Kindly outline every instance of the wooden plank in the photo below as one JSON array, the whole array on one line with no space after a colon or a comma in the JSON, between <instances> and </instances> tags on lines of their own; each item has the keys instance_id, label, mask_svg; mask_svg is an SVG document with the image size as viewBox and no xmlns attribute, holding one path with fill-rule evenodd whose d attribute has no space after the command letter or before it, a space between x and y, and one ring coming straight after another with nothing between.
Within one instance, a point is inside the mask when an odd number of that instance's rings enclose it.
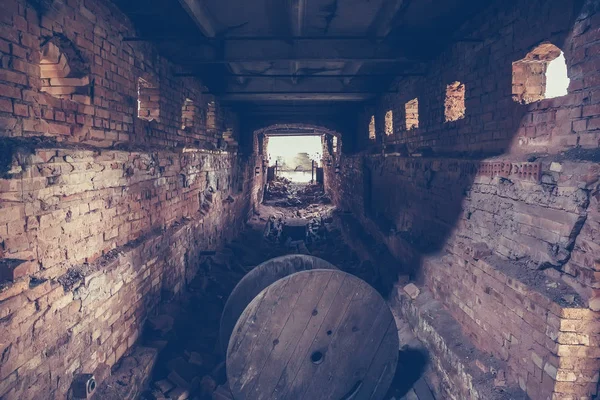
<instances>
[{"instance_id":1,"label":"wooden plank","mask_svg":"<svg viewBox=\"0 0 600 400\"><path fill-rule=\"evenodd\" d=\"M316 316L318 316L318 311L317 307L328 287L333 274L330 273L328 278L315 276L319 281L312 289L308 284L305 288L299 300L291 312L288 322L277 338L275 339L277 344L273 346L266 363L270 367L262 369L260 375L256 380L256 384L247 395L249 398L264 399L268 399L273 391L281 372L291 353L291 346L295 346L298 342L298 339L307 328L311 318L316 310Z\"/></svg>"},{"instance_id":2,"label":"wooden plank","mask_svg":"<svg viewBox=\"0 0 600 400\"><path fill-rule=\"evenodd\" d=\"M365 384L365 396L363 397L362 393L357 393L357 398L367 398L373 400L380 399L384 397L388 390L390 385L385 382L390 382L393 380L398 360L398 353L397 348L398 344L397 330L395 321L391 321L385 335L369 369L369 373L365 378L365 382L376 382L373 388ZM396 349L393 353L394 357L390 357L390 349L396 345ZM372 375L380 370L380 375L376 377Z\"/></svg>"},{"instance_id":3,"label":"wooden plank","mask_svg":"<svg viewBox=\"0 0 600 400\"><path fill-rule=\"evenodd\" d=\"M392 381L398 357L398 340L394 318L386 303L376 291L365 282L353 276L337 270L310 270L291 275L274 283L253 300L243 313L232 336L227 357L227 373L234 397L246 400L279 399L293 400L298 399L322 400L341 399L382 399Z\"/></svg>"},{"instance_id":4,"label":"wooden plank","mask_svg":"<svg viewBox=\"0 0 600 400\"><path fill-rule=\"evenodd\" d=\"M278 381L272 394L272 399L277 399L292 398L297 395L295 389L295 382L299 381L302 382L310 372L312 363L304 364L309 355L310 346L314 343L318 335L327 336L327 332L333 332L333 330L343 319L356 292L354 289L354 284L347 276L343 276L343 280L339 288L334 295L332 289L333 299L330 305L324 313L319 313L316 318L312 319L308 329L305 330L300 338L287 363L282 370ZM300 370L304 365L305 371Z\"/></svg>"},{"instance_id":5,"label":"wooden plank","mask_svg":"<svg viewBox=\"0 0 600 400\"><path fill-rule=\"evenodd\" d=\"M372 323L368 322L362 325L368 327L368 330L364 330L362 335L355 334L350 342L345 346L340 347L352 348L356 348L357 354L344 354L339 358L346 358L351 359L353 363L354 374L353 378L354 382L349 388L354 388L356 383L360 382L356 389L357 393L370 393L379 384L380 380L377 371L383 371L386 367L374 362L378 354L378 350L383 346L390 326L393 321L393 317L385 304L381 304L375 320ZM330 383L332 388L343 386L344 382L341 375L334 375L334 379ZM398 357L390 357L392 354L386 354L384 359L388 360L393 358L395 363ZM338 398L334 392L328 392L332 398ZM346 392L338 397L343 398ZM383 348L389 349L388 345Z\"/></svg>"},{"instance_id":6,"label":"wooden plank","mask_svg":"<svg viewBox=\"0 0 600 400\"><path fill-rule=\"evenodd\" d=\"M318 365L313 377L307 383L306 390L300 398L312 399L319 395L325 398L338 399L351 392L352 388L363 379L362 375L367 372L355 369L356 364L361 361L357 356L356 350L362 346L381 309L386 305L377 301L379 296L374 290L366 292L361 290L363 297L355 298L349 312L340 328L333 333L333 337L326 353L327 362ZM340 374L339 370L348 371L344 374Z\"/></svg>"},{"instance_id":7,"label":"wooden plank","mask_svg":"<svg viewBox=\"0 0 600 400\"><path fill-rule=\"evenodd\" d=\"M309 361L310 349L313 344L317 343L321 345L326 345L329 341L332 334L343 321L345 316L356 293L354 282L346 277L335 297L327 313L319 325L316 319L311 327L305 331L291 357L287 365L282 372L280 378L275 387L272 397L274 399L286 399L299 398L300 393L304 389L303 382L310 379L316 366Z\"/></svg>"},{"instance_id":8,"label":"wooden plank","mask_svg":"<svg viewBox=\"0 0 600 400\"><path fill-rule=\"evenodd\" d=\"M248 273L242 279L235 287L227 300L221 317L220 326L220 339L223 352L226 353L230 338L236 323L244 310L259 293L273 283L287 276L300 271L315 269L338 269L328 262L317 257L312 256L295 254L278 257L269 260L259 265Z\"/></svg>"},{"instance_id":9,"label":"wooden plank","mask_svg":"<svg viewBox=\"0 0 600 400\"><path fill-rule=\"evenodd\" d=\"M286 287L286 293L271 296L275 291L269 291L262 302L264 308L269 307L271 311L260 320L260 330L256 332L248 332L247 334L254 335L252 346L243 348L237 354L241 358L234 362L241 368L236 380L231 383L231 390L241 398L248 398L247 394L263 367L274 340L273 336L278 336L290 317L289 309L293 308L305 289L312 290L314 284L318 283L318 276L304 274L292 282L288 280L281 285ZM247 307L252 308L252 303Z\"/></svg>"},{"instance_id":10,"label":"wooden plank","mask_svg":"<svg viewBox=\"0 0 600 400\"><path fill-rule=\"evenodd\" d=\"M241 376L242 372L245 367L245 352L253 348L259 333L263 326L263 321L268 320L270 315L273 311L272 303L264 300L267 298L271 301L274 299L281 299L286 293L287 281L284 284L268 288L253 300L248 307L250 309L240 319L234 330L235 333L229 345L227 363L228 369L231 369L232 376ZM233 385L235 381L230 380L230 388L234 391Z\"/></svg>"}]
</instances>

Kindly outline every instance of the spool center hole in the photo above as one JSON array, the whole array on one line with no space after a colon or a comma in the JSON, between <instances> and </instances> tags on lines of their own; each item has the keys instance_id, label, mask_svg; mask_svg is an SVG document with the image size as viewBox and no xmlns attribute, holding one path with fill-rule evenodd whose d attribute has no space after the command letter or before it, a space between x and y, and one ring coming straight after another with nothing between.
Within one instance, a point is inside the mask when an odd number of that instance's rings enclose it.
<instances>
[{"instance_id":1,"label":"spool center hole","mask_svg":"<svg viewBox=\"0 0 600 400\"><path fill-rule=\"evenodd\" d=\"M314 351L311 356L311 360L313 363L313 364L317 365L323 362L324 356L324 354L320 351Z\"/></svg>"}]
</instances>

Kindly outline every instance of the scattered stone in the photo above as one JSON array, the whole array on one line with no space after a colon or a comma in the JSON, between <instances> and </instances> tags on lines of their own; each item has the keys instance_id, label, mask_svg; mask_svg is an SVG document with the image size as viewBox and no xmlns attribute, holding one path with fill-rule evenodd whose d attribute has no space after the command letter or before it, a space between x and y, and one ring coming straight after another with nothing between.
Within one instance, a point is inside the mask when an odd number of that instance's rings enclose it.
<instances>
[{"instance_id":1,"label":"scattered stone","mask_svg":"<svg viewBox=\"0 0 600 400\"><path fill-rule=\"evenodd\" d=\"M573 295L565 295L561 298L568 303L573 303L575 300L575 296Z\"/></svg>"},{"instance_id":2,"label":"scattered stone","mask_svg":"<svg viewBox=\"0 0 600 400\"><path fill-rule=\"evenodd\" d=\"M556 379L558 373L558 369L553 365L547 362L546 363L544 366L544 370L552 379Z\"/></svg>"},{"instance_id":3,"label":"scattered stone","mask_svg":"<svg viewBox=\"0 0 600 400\"><path fill-rule=\"evenodd\" d=\"M199 366L202 366L203 364L203 360L202 355L196 352L191 352L189 358L189 363L192 364Z\"/></svg>"},{"instance_id":4,"label":"scattered stone","mask_svg":"<svg viewBox=\"0 0 600 400\"><path fill-rule=\"evenodd\" d=\"M165 379L153 383L155 384L153 385L162 392L165 394L175 387L174 386L169 380Z\"/></svg>"},{"instance_id":5,"label":"scattered stone","mask_svg":"<svg viewBox=\"0 0 600 400\"><path fill-rule=\"evenodd\" d=\"M414 390L411 389L401 400L419 400L419 398L417 396L417 395Z\"/></svg>"},{"instance_id":6,"label":"scattered stone","mask_svg":"<svg viewBox=\"0 0 600 400\"><path fill-rule=\"evenodd\" d=\"M211 394L216 390L217 386L216 382L214 380L211 376L207 375L202 378L200 385L202 393L207 394Z\"/></svg>"},{"instance_id":7,"label":"scattered stone","mask_svg":"<svg viewBox=\"0 0 600 400\"><path fill-rule=\"evenodd\" d=\"M111 376L111 369L109 365L104 363L100 363L96 368L94 372L94 376L96 381L96 384L99 385Z\"/></svg>"},{"instance_id":8,"label":"scattered stone","mask_svg":"<svg viewBox=\"0 0 600 400\"><path fill-rule=\"evenodd\" d=\"M420 290L415 284L411 283L407 285L402 289L414 300L419 296L420 292Z\"/></svg>"},{"instance_id":9,"label":"scattered stone","mask_svg":"<svg viewBox=\"0 0 600 400\"><path fill-rule=\"evenodd\" d=\"M488 369L478 358L475 362L476 365L482 372L487 373L488 371Z\"/></svg>"},{"instance_id":10,"label":"scattered stone","mask_svg":"<svg viewBox=\"0 0 600 400\"><path fill-rule=\"evenodd\" d=\"M217 382L222 382L227 380L226 371L226 363L227 362L223 361L220 363L212 370L211 375Z\"/></svg>"},{"instance_id":11,"label":"scattered stone","mask_svg":"<svg viewBox=\"0 0 600 400\"><path fill-rule=\"evenodd\" d=\"M175 371L171 371L168 375L168 380L169 380L177 385L185 387L188 386L188 382L176 372Z\"/></svg>"},{"instance_id":12,"label":"scattered stone","mask_svg":"<svg viewBox=\"0 0 600 400\"><path fill-rule=\"evenodd\" d=\"M93 399L112 400L117 400L138 398L142 392L147 388L150 375L156 361L158 353L156 349L146 347L138 346L133 349L130 355L123 357L116 366L111 375L103 384L99 385Z\"/></svg>"},{"instance_id":13,"label":"scattered stone","mask_svg":"<svg viewBox=\"0 0 600 400\"><path fill-rule=\"evenodd\" d=\"M228 385L227 384L225 385L219 386L215 392L213 392L212 399L215 400L234 400L233 396L230 390Z\"/></svg>"},{"instance_id":14,"label":"scattered stone","mask_svg":"<svg viewBox=\"0 0 600 400\"><path fill-rule=\"evenodd\" d=\"M486 243L481 242L477 242L472 244L472 257L476 260L492 255L492 250L488 247Z\"/></svg>"},{"instance_id":15,"label":"scattered stone","mask_svg":"<svg viewBox=\"0 0 600 400\"><path fill-rule=\"evenodd\" d=\"M168 400L164 393L159 390L153 390L151 393L151 398L154 400Z\"/></svg>"},{"instance_id":16,"label":"scattered stone","mask_svg":"<svg viewBox=\"0 0 600 400\"><path fill-rule=\"evenodd\" d=\"M289 238L293 241L299 240L303 241L306 237L306 233L307 229L308 221L304 219L300 218L291 218L284 221L282 234L285 241Z\"/></svg>"},{"instance_id":17,"label":"scattered stone","mask_svg":"<svg viewBox=\"0 0 600 400\"><path fill-rule=\"evenodd\" d=\"M197 385L198 377L201 372L200 368L196 365L191 364L182 357L178 357L171 360L166 364L170 372L168 376L170 380L178 385L188 389L194 389Z\"/></svg>"},{"instance_id":18,"label":"scattered stone","mask_svg":"<svg viewBox=\"0 0 600 400\"><path fill-rule=\"evenodd\" d=\"M148 318L148 321L153 329L160 332L164 335L173 329L174 318L169 315L164 314Z\"/></svg>"},{"instance_id":19,"label":"scattered stone","mask_svg":"<svg viewBox=\"0 0 600 400\"><path fill-rule=\"evenodd\" d=\"M600 297L594 297L596 298L592 298L589 302L589 308L593 311L600 311Z\"/></svg>"},{"instance_id":20,"label":"scattered stone","mask_svg":"<svg viewBox=\"0 0 600 400\"><path fill-rule=\"evenodd\" d=\"M188 390L184 388L180 387L176 387L176 388L169 392L168 395L171 400L185 400L189 398L190 394Z\"/></svg>"},{"instance_id":21,"label":"scattered stone","mask_svg":"<svg viewBox=\"0 0 600 400\"><path fill-rule=\"evenodd\" d=\"M498 370L496 374L496 376L494 380L494 386L498 387L502 387L506 386L506 380L505 371L503 370Z\"/></svg>"},{"instance_id":22,"label":"scattered stone","mask_svg":"<svg viewBox=\"0 0 600 400\"><path fill-rule=\"evenodd\" d=\"M562 172L562 164L558 162L552 162L550 166L550 171L555 172Z\"/></svg>"},{"instance_id":23,"label":"scattered stone","mask_svg":"<svg viewBox=\"0 0 600 400\"><path fill-rule=\"evenodd\" d=\"M168 345L168 341L164 340L151 340L146 343L147 346L150 347L157 349L158 352L160 352Z\"/></svg>"}]
</instances>

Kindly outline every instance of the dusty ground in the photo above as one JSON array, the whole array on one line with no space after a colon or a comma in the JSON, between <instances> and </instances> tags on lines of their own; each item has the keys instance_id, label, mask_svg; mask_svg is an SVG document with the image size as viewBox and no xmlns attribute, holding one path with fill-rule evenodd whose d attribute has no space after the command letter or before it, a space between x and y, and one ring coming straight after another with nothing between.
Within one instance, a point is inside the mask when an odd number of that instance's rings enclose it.
<instances>
[{"instance_id":1,"label":"dusty ground","mask_svg":"<svg viewBox=\"0 0 600 400\"><path fill-rule=\"evenodd\" d=\"M375 285L378 277L374 274L371 263L362 261L343 240L337 221L335 210L318 186L298 186L285 183L285 188L277 187L274 193L270 193L266 202L248 223L247 228L239 238L217 253L206 258L201 270L193 281L181 302L165 305L161 313L150 321L144 336L144 343L161 349L153 374L150 389L143 394L142 399L231 399L226 386L225 359L218 341L220 316L228 296L236 284L250 269L264 261L281 255L298 253L309 254L325 259L344 271L354 274ZM426 364L426 357L407 327L399 327L402 344L407 345L401 352L395 381L386 399L430 399L430 393L423 380L419 379ZM292 218L303 218L309 221L309 233L304 241L292 240L281 233L286 222ZM411 388L416 381L420 387L420 396Z\"/></svg>"}]
</instances>

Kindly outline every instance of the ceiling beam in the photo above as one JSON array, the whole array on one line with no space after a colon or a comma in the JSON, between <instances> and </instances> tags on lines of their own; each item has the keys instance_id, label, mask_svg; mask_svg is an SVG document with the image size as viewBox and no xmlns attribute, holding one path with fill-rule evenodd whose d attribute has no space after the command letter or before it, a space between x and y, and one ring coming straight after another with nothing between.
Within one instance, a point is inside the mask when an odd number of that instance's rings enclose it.
<instances>
[{"instance_id":1,"label":"ceiling beam","mask_svg":"<svg viewBox=\"0 0 600 400\"><path fill-rule=\"evenodd\" d=\"M412 59L416 61L422 61L406 52L402 52L396 44L388 43L374 43L370 38L364 38L360 40L299 41L285 42L286 41L248 42L220 42L214 45L202 44L191 49L189 45L181 46L168 46L174 53L178 48L180 53L202 60L224 60L228 62L235 62L226 60L248 59L248 61L265 61L289 58L298 61L305 59L333 59L394 58Z\"/></svg>"},{"instance_id":2,"label":"ceiling beam","mask_svg":"<svg viewBox=\"0 0 600 400\"><path fill-rule=\"evenodd\" d=\"M301 37L303 33L304 27L304 22L306 11L306 0L288 0L289 4L292 32L293 37ZM296 84L298 79L295 75L297 75L300 68L300 62L294 61L290 65L292 75L291 80L293 84Z\"/></svg>"},{"instance_id":3,"label":"ceiling beam","mask_svg":"<svg viewBox=\"0 0 600 400\"><path fill-rule=\"evenodd\" d=\"M291 101L296 102L363 102L371 99L383 93L382 92L368 91L301 91L292 90L288 91L242 91L238 92L234 91L215 92L210 94L219 95L219 100L222 104L239 103L246 104L251 103L255 103L259 104L266 101L281 102ZM389 92L393 94L398 92Z\"/></svg>"},{"instance_id":4,"label":"ceiling beam","mask_svg":"<svg viewBox=\"0 0 600 400\"><path fill-rule=\"evenodd\" d=\"M321 94L333 94L337 95L352 94L368 94L391 93L398 93L397 91L389 90L385 91L367 90L362 91L213 91L207 92L216 95L251 95L274 94L274 95L281 94L296 94L300 95Z\"/></svg>"},{"instance_id":5,"label":"ceiling beam","mask_svg":"<svg viewBox=\"0 0 600 400\"><path fill-rule=\"evenodd\" d=\"M353 57L337 57L333 56L329 57L284 57L280 58L253 56L255 57L239 58L205 59L178 59L179 64L185 67L192 67L195 65L202 65L240 63L262 63L285 62L287 63L296 61L309 62L327 62L344 63L354 61L377 63L405 63L410 60L403 58L379 57L363 57L359 56Z\"/></svg>"},{"instance_id":6,"label":"ceiling beam","mask_svg":"<svg viewBox=\"0 0 600 400\"><path fill-rule=\"evenodd\" d=\"M368 30L368 36L375 37L382 37L387 38L392 28L392 22L395 16L402 7L408 0L384 0L384 2L370 26ZM352 75L357 74L364 64L359 61L350 61L344 68L342 72L343 74ZM351 83L352 78L351 77L344 79L347 85Z\"/></svg>"},{"instance_id":7,"label":"ceiling beam","mask_svg":"<svg viewBox=\"0 0 600 400\"><path fill-rule=\"evenodd\" d=\"M317 41L323 42L332 41L363 41L367 40L371 42L383 42L387 37L381 37L349 35L310 36L288 36L281 35L277 36L227 36L205 37L198 37L194 38L177 36L132 36L124 37L123 41L137 42L150 41L156 42L161 41L168 41L173 42L180 41L192 44L213 44L223 42L241 42L264 41L280 42ZM411 41L415 38L407 38L406 41ZM192 1L190 0L179 0L182 1Z\"/></svg>"},{"instance_id":8,"label":"ceiling beam","mask_svg":"<svg viewBox=\"0 0 600 400\"><path fill-rule=\"evenodd\" d=\"M209 12L206 6L205 1L201 0L178 0L184 9L193 20L206 38L214 38L218 33L218 25L217 23ZM234 73L241 73L242 69L237 65L229 65L230 70ZM238 81L241 85L245 83L245 78L239 76Z\"/></svg>"},{"instance_id":9,"label":"ceiling beam","mask_svg":"<svg viewBox=\"0 0 600 400\"><path fill-rule=\"evenodd\" d=\"M179 0L179 2L201 31L204 36L208 38L216 36L218 32L214 19L209 13L204 1L200 0Z\"/></svg>"},{"instance_id":10,"label":"ceiling beam","mask_svg":"<svg viewBox=\"0 0 600 400\"><path fill-rule=\"evenodd\" d=\"M226 43L215 48L209 47L202 47L196 48L192 51L188 48L175 54L177 47L172 48L174 56L183 55L182 59L186 59L200 63L266 62L279 61L300 62L305 60L326 61L330 60L367 61L374 59L382 59L400 61L421 61L400 52L397 47L385 43L375 44L368 40L349 42L338 42L334 41L324 42L295 42L291 43L279 42L238 42Z\"/></svg>"},{"instance_id":11,"label":"ceiling beam","mask_svg":"<svg viewBox=\"0 0 600 400\"><path fill-rule=\"evenodd\" d=\"M405 77L412 76L424 76L424 73L391 73L387 74L383 73L371 73L373 74L365 73L352 75L334 74L310 75L312 74L263 74L244 73L240 74L233 74L228 76L233 78L240 77L244 77L258 79L287 79L295 77L305 79L329 79L358 78L365 78L369 79L376 78ZM179 77L186 77L203 76L203 74L199 72L190 72L186 73L175 73L174 76Z\"/></svg>"},{"instance_id":12,"label":"ceiling beam","mask_svg":"<svg viewBox=\"0 0 600 400\"><path fill-rule=\"evenodd\" d=\"M232 91L212 92L210 93L219 96L220 103L231 103L235 102L246 103L259 103L265 101L295 101L306 101L310 102L335 101L343 102L364 101L368 100L385 93L398 93L390 91L386 92L372 91L310 91L291 90L283 91L268 91L258 90L256 91Z\"/></svg>"}]
</instances>

